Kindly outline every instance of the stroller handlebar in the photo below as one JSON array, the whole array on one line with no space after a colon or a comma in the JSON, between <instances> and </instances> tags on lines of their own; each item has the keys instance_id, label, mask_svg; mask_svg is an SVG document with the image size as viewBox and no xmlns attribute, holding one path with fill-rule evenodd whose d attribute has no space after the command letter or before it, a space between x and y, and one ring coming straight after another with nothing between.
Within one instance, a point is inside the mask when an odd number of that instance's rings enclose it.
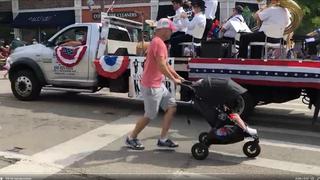
<instances>
[{"instance_id":1,"label":"stroller handlebar","mask_svg":"<svg viewBox=\"0 0 320 180\"><path fill-rule=\"evenodd\" d=\"M193 81L185 80L183 80L181 84L186 85L191 85L189 86L193 85Z\"/></svg>"},{"instance_id":2,"label":"stroller handlebar","mask_svg":"<svg viewBox=\"0 0 320 180\"><path fill-rule=\"evenodd\" d=\"M194 92L195 91L193 87L193 83L195 82L187 80L183 80L181 84L180 85L189 89L193 91Z\"/></svg>"}]
</instances>

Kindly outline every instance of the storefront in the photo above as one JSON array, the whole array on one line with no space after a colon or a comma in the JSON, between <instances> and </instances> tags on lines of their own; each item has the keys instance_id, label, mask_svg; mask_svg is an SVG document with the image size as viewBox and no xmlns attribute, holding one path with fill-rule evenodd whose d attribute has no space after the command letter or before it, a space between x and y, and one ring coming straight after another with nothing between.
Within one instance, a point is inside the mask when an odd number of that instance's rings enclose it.
<instances>
[{"instance_id":1,"label":"storefront","mask_svg":"<svg viewBox=\"0 0 320 180\"><path fill-rule=\"evenodd\" d=\"M9 44L13 38L13 30L11 26L12 20L13 20L12 13L13 12L0 12L0 40L4 40L7 44Z\"/></svg>"},{"instance_id":2,"label":"storefront","mask_svg":"<svg viewBox=\"0 0 320 180\"><path fill-rule=\"evenodd\" d=\"M148 6L144 7L133 7L135 8L129 7L113 8L111 12L109 12L109 15L128 19L140 22L142 22L142 20L150 19L150 7ZM91 11L87 9L84 9L82 12L82 21L85 22L100 22L101 19L100 14L100 10L98 9Z\"/></svg>"},{"instance_id":3,"label":"storefront","mask_svg":"<svg viewBox=\"0 0 320 180\"><path fill-rule=\"evenodd\" d=\"M21 30L22 39L28 43L32 43L32 39L36 39L38 42L42 42L64 27L69 25L75 23L75 13L73 9L68 11L57 11L35 12L31 12L19 13L14 20L12 24L14 28L17 28Z\"/></svg>"}]
</instances>

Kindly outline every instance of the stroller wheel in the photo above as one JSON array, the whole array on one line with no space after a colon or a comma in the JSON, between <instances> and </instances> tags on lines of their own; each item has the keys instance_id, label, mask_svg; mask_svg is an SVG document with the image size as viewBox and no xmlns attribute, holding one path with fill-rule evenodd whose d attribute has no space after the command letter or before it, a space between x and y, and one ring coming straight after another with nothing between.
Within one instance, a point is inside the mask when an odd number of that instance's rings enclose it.
<instances>
[{"instance_id":1,"label":"stroller wheel","mask_svg":"<svg viewBox=\"0 0 320 180\"><path fill-rule=\"evenodd\" d=\"M251 142L246 142L243 147L243 151L246 156L250 158L254 158L258 156L260 154L261 150L261 148L259 144L253 141L249 141Z\"/></svg>"},{"instance_id":2,"label":"stroller wheel","mask_svg":"<svg viewBox=\"0 0 320 180\"><path fill-rule=\"evenodd\" d=\"M206 145L208 144L208 133L207 132L203 132L199 135L199 139L198 139L200 143L202 143Z\"/></svg>"},{"instance_id":3,"label":"stroller wheel","mask_svg":"<svg viewBox=\"0 0 320 180\"><path fill-rule=\"evenodd\" d=\"M197 143L193 145L191 151L194 158L198 160L202 160L206 159L209 153L209 150L207 146L201 143Z\"/></svg>"}]
</instances>

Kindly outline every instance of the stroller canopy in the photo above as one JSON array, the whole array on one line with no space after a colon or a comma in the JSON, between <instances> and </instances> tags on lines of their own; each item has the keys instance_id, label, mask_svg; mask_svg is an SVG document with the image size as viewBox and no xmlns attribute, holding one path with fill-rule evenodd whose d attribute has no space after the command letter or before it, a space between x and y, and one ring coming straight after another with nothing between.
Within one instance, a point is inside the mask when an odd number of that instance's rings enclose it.
<instances>
[{"instance_id":1,"label":"stroller canopy","mask_svg":"<svg viewBox=\"0 0 320 180\"><path fill-rule=\"evenodd\" d=\"M198 82L194 85L196 99L197 98L213 106L221 105L235 100L236 99L242 94L248 91L237 83L230 79L206 78Z\"/></svg>"}]
</instances>

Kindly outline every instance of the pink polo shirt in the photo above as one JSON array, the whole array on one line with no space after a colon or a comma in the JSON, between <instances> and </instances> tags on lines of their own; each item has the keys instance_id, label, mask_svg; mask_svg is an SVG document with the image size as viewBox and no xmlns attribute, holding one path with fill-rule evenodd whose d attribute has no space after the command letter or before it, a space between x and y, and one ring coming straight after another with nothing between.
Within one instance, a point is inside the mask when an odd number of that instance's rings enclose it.
<instances>
[{"instance_id":1,"label":"pink polo shirt","mask_svg":"<svg viewBox=\"0 0 320 180\"><path fill-rule=\"evenodd\" d=\"M144 87L149 88L157 88L161 87L161 84L164 79L164 76L160 70L158 66L156 61L156 57L164 57L165 61L167 61L168 55L167 47L166 46L162 39L158 38L160 37L155 36L148 47L146 60L144 64L144 71L143 73L141 82Z\"/></svg>"}]
</instances>

